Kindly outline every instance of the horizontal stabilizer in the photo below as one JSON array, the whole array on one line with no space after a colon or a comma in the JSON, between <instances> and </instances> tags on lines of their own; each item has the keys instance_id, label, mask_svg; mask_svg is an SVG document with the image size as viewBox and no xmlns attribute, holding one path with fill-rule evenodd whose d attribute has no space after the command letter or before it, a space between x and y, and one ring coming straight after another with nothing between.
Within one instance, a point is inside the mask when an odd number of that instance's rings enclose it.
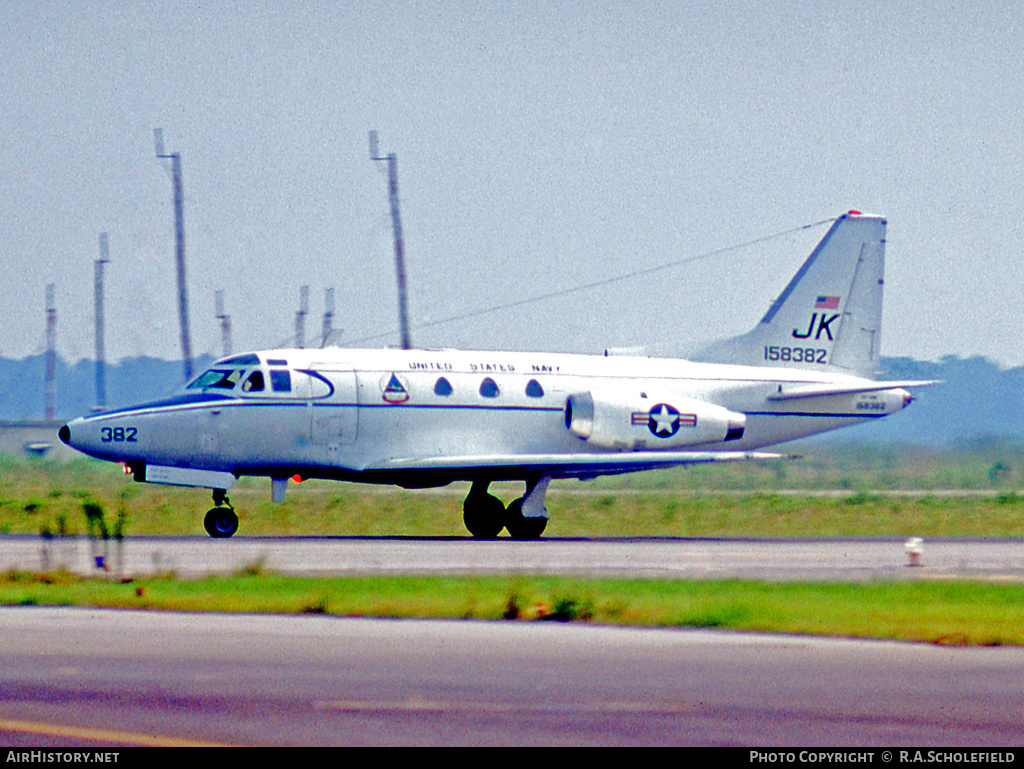
<instances>
[{"instance_id":1,"label":"horizontal stabilizer","mask_svg":"<svg viewBox=\"0 0 1024 769\"><path fill-rule=\"evenodd\" d=\"M878 381L852 385L838 385L833 383L802 385L786 388L780 385L778 392L769 395L767 400L778 401L840 395L845 395L928 386L939 383L935 380L903 380L901 381Z\"/></svg>"}]
</instances>

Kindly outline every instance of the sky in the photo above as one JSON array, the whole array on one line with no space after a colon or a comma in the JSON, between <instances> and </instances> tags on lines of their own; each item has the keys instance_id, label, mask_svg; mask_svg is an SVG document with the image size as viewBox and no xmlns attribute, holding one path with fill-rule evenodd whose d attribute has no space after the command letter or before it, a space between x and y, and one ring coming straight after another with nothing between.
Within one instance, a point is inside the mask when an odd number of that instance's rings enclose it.
<instances>
[{"instance_id":1,"label":"sky","mask_svg":"<svg viewBox=\"0 0 1024 769\"><path fill-rule=\"evenodd\" d=\"M153 128L161 127L167 152L180 152L183 173L188 295L193 353L222 354L214 292L223 290L235 352L292 344L301 286L309 285L308 345L319 332L326 288L335 289L334 342L344 346L390 346L399 343L392 235L384 164L369 160L368 131L379 131L381 153L396 152L414 346L600 353L608 347L644 348L651 354L677 356L753 327L827 229L827 221L852 208L888 217L882 355L922 358L983 355L1007 367L1024 365L1024 349L1011 321L1024 302L1024 18L1013 2L552 2L60 2L4 0L0 28L0 357L23 358L45 350L45 286L55 284L57 354L71 361L94 356L93 274L101 231L110 239L105 291L107 360L138 356L180 359L171 180L166 162L155 158ZM572 289L636 273L589 290Z\"/></svg>"}]
</instances>

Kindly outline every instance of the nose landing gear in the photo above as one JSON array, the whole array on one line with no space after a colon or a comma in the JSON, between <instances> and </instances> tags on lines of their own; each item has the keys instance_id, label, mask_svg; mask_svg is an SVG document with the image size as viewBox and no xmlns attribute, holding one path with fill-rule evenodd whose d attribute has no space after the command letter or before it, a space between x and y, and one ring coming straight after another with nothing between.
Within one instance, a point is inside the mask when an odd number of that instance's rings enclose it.
<instances>
[{"instance_id":1,"label":"nose landing gear","mask_svg":"<svg viewBox=\"0 0 1024 769\"><path fill-rule=\"evenodd\" d=\"M238 518L228 498L225 489L213 489L213 500L215 507L207 512L204 519L204 528L210 536L216 538L227 538L235 534L238 528Z\"/></svg>"}]
</instances>

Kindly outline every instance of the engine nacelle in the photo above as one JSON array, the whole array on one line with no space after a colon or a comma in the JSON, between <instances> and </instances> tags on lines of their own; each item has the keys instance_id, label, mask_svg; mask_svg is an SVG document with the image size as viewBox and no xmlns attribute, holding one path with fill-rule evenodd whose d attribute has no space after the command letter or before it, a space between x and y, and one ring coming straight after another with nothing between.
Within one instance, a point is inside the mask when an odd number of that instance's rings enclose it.
<instances>
[{"instance_id":1,"label":"engine nacelle","mask_svg":"<svg viewBox=\"0 0 1024 769\"><path fill-rule=\"evenodd\" d=\"M633 392L589 391L571 394L567 398L564 414L566 427L576 437L598 447L622 450L656 450L736 440L743 436L746 416L700 400L669 395Z\"/></svg>"}]
</instances>

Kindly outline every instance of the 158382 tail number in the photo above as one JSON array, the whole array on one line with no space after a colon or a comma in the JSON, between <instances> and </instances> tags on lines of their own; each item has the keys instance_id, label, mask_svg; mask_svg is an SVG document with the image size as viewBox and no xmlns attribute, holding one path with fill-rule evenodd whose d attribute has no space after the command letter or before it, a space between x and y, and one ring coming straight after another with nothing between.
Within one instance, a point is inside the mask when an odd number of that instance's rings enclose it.
<instances>
[{"instance_id":1,"label":"158382 tail number","mask_svg":"<svg viewBox=\"0 0 1024 769\"><path fill-rule=\"evenodd\" d=\"M827 349L812 348L769 346L764 346L764 360L769 361L822 364L827 363Z\"/></svg>"}]
</instances>

